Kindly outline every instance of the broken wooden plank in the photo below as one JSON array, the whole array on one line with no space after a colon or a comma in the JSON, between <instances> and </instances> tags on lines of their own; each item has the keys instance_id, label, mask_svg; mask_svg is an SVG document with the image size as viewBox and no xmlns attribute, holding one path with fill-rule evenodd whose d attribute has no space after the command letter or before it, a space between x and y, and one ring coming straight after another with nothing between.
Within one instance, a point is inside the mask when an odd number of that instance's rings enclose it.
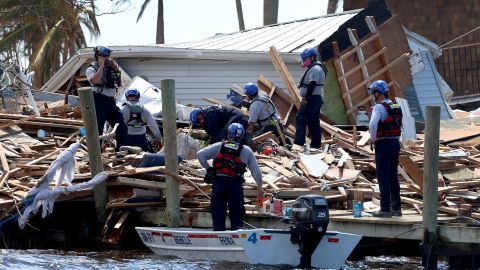
<instances>
[{"instance_id":1,"label":"broken wooden plank","mask_svg":"<svg viewBox=\"0 0 480 270\"><path fill-rule=\"evenodd\" d=\"M275 46L271 46L270 49L269 53L276 70L279 74L287 88L294 103L297 108L299 109L300 105L301 98L299 94L299 91L293 79Z\"/></svg>"},{"instance_id":2,"label":"broken wooden plank","mask_svg":"<svg viewBox=\"0 0 480 270\"><path fill-rule=\"evenodd\" d=\"M278 140L275 135L272 131L270 131L253 138L253 143L256 144L262 142L266 140L271 139L278 143Z\"/></svg>"},{"instance_id":3,"label":"broken wooden plank","mask_svg":"<svg viewBox=\"0 0 480 270\"><path fill-rule=\"evenodd\" d=\"M402 155L400 155L399 160L400 165L404 168L407 173L412 179L420 188L422 191L423 189L423 171L419 169L415 163L411 158L410 156Z\"/></svg>"},{"instance_id":4,"label":"broken wooden plank","mask_svg":"<svg viewBox=\"0 0 480 270\"><path fill-rule=\"evenodd\" d=\"M4 144L0 143L0 159L2 166L3 171L10 171L10 170L6 156L4 150L3 145Z\"/></svg>"}]
</instances>

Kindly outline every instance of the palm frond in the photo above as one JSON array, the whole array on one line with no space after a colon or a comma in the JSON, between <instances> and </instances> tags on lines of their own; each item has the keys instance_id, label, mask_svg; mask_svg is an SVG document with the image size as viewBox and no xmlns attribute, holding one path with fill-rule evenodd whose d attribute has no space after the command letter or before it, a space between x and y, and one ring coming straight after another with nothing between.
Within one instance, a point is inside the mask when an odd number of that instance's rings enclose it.
<instances>
[{"instance_id":1,"label":"palm frond","mask_svg":"<svg viewBox=\"0 0 480 270\"><path fill-rule=\"evenodd\" d=\"M36 68L40 67L44 59L48 52L48 48L53 48L49 45L59 41L54 38L59 36L60 35L62 30L60 26L64 21L64 19L62 19L56 23L55 26L50 29L40 42L40 46L38 48L35 52L31 62L31 65L35 68Z\"/></svg>"},{"instance_id":2,"label":"palm frond","mask_svg":"<svg viewBox=\"0 0 480 270\"><path fill-rule=\"evenodd\" d=\"M142 16L143 15L146 8L150 1L151 0L144 0L144 3L142 5L136 21L137 23Z\"/></svg>"},{"instance_id":3,"label":"palm frond","mask_svg":"<svg viewBox=\"0 0 480 270\"><path fill-rule=\"evenodd\" d=\"M36 27L35 23L31 23L29 24L21 27L5 34L0 40L0 48L8 48L14 45L23 40L24 40L25 34L29 32L34 28Z\"/></svg>"}]
</instances>

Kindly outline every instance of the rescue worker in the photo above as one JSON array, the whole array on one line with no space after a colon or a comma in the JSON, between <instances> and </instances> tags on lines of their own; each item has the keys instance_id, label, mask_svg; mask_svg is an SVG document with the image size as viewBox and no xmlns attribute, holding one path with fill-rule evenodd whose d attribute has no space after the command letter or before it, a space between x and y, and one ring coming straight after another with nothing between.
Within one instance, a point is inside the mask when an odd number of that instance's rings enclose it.
<instances>
[{"instance_id":1,"label":"rescue worker","mask_svg":"<svg viewBox=\"0 0 480 270\"><path fill-rule=\"evenodd\" d=\"M153 149L149 145L146 136L147 131L146 126L147 124L155 139L154 144L155 149L160 150L162 146L162 137L158 126L151 112L142 105L139 101L140 97L140 93L136 88L126 90L125 95L127 102L122 105L121 111L126 124L128 128L127 145L141 147L143 151L153 152Z\"/></svg>"},{"instance_id":2,"label":"rescue worker","mask_svg":"<svg viewBox=\"0 0 480 270\"><path fill-rule=\"evenodd\" d=\"M119 108L116 105L115 98L117 90L121 83L121 74L116 63L109 58L112 51L108 48L103 46L98 46L94 48L94 53L95 61L86 69L86 76L92 87L93 92L98 126L99 135L102 135L106 120L112 126L118 123L119 125L116 130L116 151L118 151L121 146L126 145L127 137L127 128Z\"/></svg>"},{"instance_id":3,"label":"rescue worker","mask_svg":"<svg viewBox=\"0 0 480 270\"><path fill-rule=\"evenodd\" d=\"M244 87L244 93L250 102L250 104L248 108L249 112L248 127L246 131L248 133L253 132L256 125L257 125L261 128L254 134L260 135L272 131L278 139L280 145L283 145L282 140L279 136L284 136L283 133L283 125L280 121L280 117L278 116L277 111L274 105L269 96L266 92L259 90L256 84L252 83L247 83ZM281 135L278 129L282 132Z\"/></svg>"},{"instance_id":4,"label":"rescue worker","mask_svg":"<svg viewBox=\"0 0 480 270\"><path fill-rule=\"evenodd\" d=\"M321 143L320 113L323 102L323 86L326 76L326 70L322 64L317 59L317 52L315 48L306 48L301 54L302 63L303 67L307 68L300 81L299 90L300 88L301 106L296 117L296 130L294 143L301 146L305 145L306 137L306 128L308 127L311 138L310 148L320 148Z\"/></svg>"},{"instance_id":5,"label":"rescue worker","mask_svg":"<svg viewBox=\"0 0 480 270\"><path fill-rule=\"evenodd\" d=\"M375 150L376 174L380 189L380 210L373 212L373 216L388 218L394 216L402 216L400 196L400 187L397 172L399 161L400 144L399 140L401 132L402 122L402 111L400 107L397 103L391 101L388 96L389 89L387 83L382 80L377 80L372 83L369 90L369 94L373 95L376 103L373 108L371 118L369 124L369 131L371 136L371 140L374 144Z\"/></svg>"},{"instance_id":6,"label":"rescue worker","mask_svg":"<svg viewBox=\"0 0 480 270\"><path fill-rule=\"evenodd\" d=\"M227 129L231 123L238 123L242 125L245 130L248 126L248 117L243 114L243 112L239 109L231 107L211 106L203 110L204 109L199 108L195 108L190 114L190 121L194 127L199 127L203 128L210 137L209 144L211 144L222 141L222 140L227 138Z\"/></svg>"},{"instance_id":7,"label":"rescue worker","mask_svg":"<svg viewBox=\"0 0 480 270\"><path fill-rule=\"evenodd\" d=\"M213 226L213 231L223 231L227 229L225 225L227 206L228 205L231 226L231 230L236 230L243 227L243 217L245 213L243 191L243 176L248 166L257 185L258 197L263 196L264 191L262 187L262 173L253 152L250 147L244 145L240 142L244 134L244 127L238 123L231 123L228 128L228 139L224 141L213 144L201 150L197 153L197 157L200 163L207 171L204 179L206 183L212 184L211 203L211 210ZM209 166L208 160L214 159L212 166Z\"/></svg>"}]
</instances>

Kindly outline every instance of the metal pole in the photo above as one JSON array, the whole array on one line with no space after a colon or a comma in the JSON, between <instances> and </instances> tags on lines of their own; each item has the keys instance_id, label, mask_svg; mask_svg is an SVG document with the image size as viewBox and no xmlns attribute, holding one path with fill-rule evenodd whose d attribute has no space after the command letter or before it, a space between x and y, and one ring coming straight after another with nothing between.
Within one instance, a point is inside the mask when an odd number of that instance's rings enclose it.
<instances>
[{"instance_id":1,"label":"metal pole","mask_svg":"<svg viewBox=\"0 0 480 270\"><path fill-rule=\"evenodd\" d=\"M439 148L440 111L440 106L426 106L426 114L425 141L424 143L425 147L424 158L425 162L423 184L423 224L424 230L422 248L422 263L425 269L437 269L437 261L438 257L435 253L434 246L437 239L437 232L438 224L437 220L438 202L438 170Z\"/></svg>"},{"instance_id":2,"label":"metal pole","mask_svg":"<svg viewBox=\"0 0 480 270\"><path fill-rule=\"evenodd\" d=\"M78 94L80 101L83 123L85 128L90 168L92 178L104 170L101 158L101 150L99 140L98 124L97 122L95 106L93 94L91 87L83 87L78 89ZM103 181L92 188L93 190L96 210L98 219L103 222L106 221L107 215L106 216L107 191L106 182Z\"/></svg>"},{"instance_id":3,"label":"metal pole","mask_svg":"<svg viewBox=\"0 0 480 270\"><path fill-rule=\"evenodd\" d=\"M178 174L177 143L176 136L176 112L175 89L175 81L171 79L161 80L162 109L164 141L165 165L166 169L177 174ZM172 228L180 226L180 212L179 185L172 176L166 175L167 188L166 191L167 215L167 226Z\"/></svg>"}]
</instances>

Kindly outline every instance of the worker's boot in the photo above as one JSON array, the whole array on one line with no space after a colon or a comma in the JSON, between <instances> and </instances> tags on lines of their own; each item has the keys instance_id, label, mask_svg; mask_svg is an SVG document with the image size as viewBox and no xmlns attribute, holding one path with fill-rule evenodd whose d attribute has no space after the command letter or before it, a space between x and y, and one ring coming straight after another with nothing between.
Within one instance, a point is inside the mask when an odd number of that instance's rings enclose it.
<instances>
[{"instance_id":1,"label":"worker's boot","mask_svg":"<svg viewBox=\"0 0 480 270\"><path fill-rule=\"evenodd\" d=\"M402 211L401 209L399 210L391 210L391 212L392 216L399 217L403 216L402 215Z\"/></svg>"},{"instance_id":2,"label":"worker's boot","mask_svg":"<svg viewBox=\"0 0 480 270\"><path fill-rule=\"evenodd\" d=\"M372 214L373 217L387 218L391 218L392 216L392 212L382 211L373 211Z\"/></svg>"}]
</instances>

